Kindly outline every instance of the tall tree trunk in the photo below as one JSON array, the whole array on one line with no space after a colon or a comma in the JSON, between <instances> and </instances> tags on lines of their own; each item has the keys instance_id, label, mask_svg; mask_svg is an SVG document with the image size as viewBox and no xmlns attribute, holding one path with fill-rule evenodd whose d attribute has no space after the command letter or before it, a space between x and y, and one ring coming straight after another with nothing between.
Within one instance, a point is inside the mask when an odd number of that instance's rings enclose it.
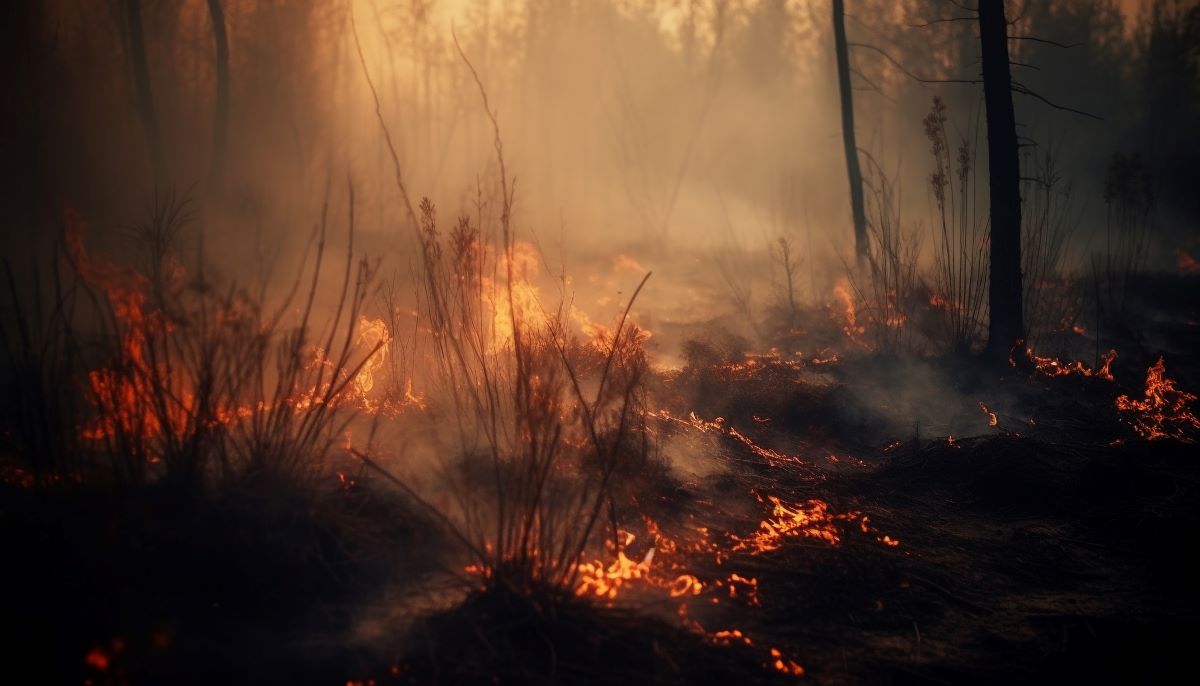
<instances>
[{"instance_id":1,"label":"tall tree trunk","mask_svg":"<svg viewBox=\"0 0 1200 686\"><path fill-rule=\"evenodd\" d=\"M154 103L142 21L141 0L126 0L125 5L127 26L129 33L129 47L136 93L137 107L145 135L155 182L159 186L165 185L166 177L166 159Z\"/></svg>"},{"instance_id":2,"label":"tall tree trunk","mask_svg":"<svg viewBox=\"0 0 1200 686\"><path fill-rule=\"evenodd\" d=\"M220 0L207 0L215 47L215 102L213 144L209 181L210 190L216 190L223 170L228 126L229 110L230 75L228 41L225 19Z\"/></svg>"},{"instance_id":3,"label":"tall tree trunk","mask_svg":"<svg viewBox=\"0 0 1200 686\"><path fill-rule=\"evenodd\" d=\"M854 225L856 254L861 258L866 256L868 250L862 178L855 135L853 104L853 95L850 73L848 50L844 21L844 0L832 0L833 25L841 106L843 139L850 190L850 194Z\"/></svg>"},{"instance_id":4,"label":"tall tree trunk","mask_svg":"<svg viewBox=\"0 0 1200 686\"><path fill-rule=\"evenodd\" d=\"M987 128L990 187L990 276L989 300L990 306L988 349L989 356L1003 358L1017 341L1024 338L1022 303L1020 171L1008 48L1008 25L1005 17L1003 0L979 0L978 9Z\"/></svg>"}]
</instances>

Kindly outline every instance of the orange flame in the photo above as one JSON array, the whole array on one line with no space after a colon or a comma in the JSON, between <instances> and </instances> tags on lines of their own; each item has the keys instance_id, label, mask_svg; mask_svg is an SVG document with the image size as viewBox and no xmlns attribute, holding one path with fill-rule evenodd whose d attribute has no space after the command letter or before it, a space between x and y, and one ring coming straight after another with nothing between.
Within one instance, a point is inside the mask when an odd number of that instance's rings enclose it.
<instances>
[{"instance_id":1,"label":"orange flame","mask_svg":"<svg viewBox=\"0 0 1200 686\"><path fill-rule=\"evenodd\" d=\"M1114 381L1111 371L1111 366L1118 356L1116 351L1111 349L1101 356L1101 365L1096 369L1091 369L1081 361L1066 362L1050 356L1041 356L1034 353L1032 348L1026 347L1025 351L1028 358L1034 365L1035 369L1034 373L1053 378L1075 374L1085 377L1094 377L1109 381ZM1011 354L1009 360L1011 366L1016 366L1016 360Z\"/></svg>"},{"instance_id":2,"label":"orange flame","mask_svg":"<svg viewBox=\"0 0 1200 686\"><path fill-rule=\"evenodd\" d=\"M978 403L981 410L988 418L988 426L993 427L998 426L998 418L996 413L992 411L981 401Z\"/></svg>"},{"instance_id":3,"label":"orange flame","mask_svg":"<svg viewBox=\"0 0 1200 686\"><path fill-rule=\"evenodd\" d=\"M1142 400L1135 400L1124 394L1118 397L1115 402L1117 410L1133 415L1131 424L1138 434L1147 440L1171 438L1184 442L1193 442L1187 433L1200 429L1200 420L1187 408L1198 396L1177 388L1175 381L1166 377L1164 359L1160 356L1157 362L1148 369Z\"/></svg>"},{"instance_id":4,"label":"orange flame","mask_svg":"<svg viewBox=\"0 0 1200 686\"><path fill-rule=\"evenodd\" d=\"M841 326L843 333L852 340L865 333L865 327L857 323L857 312L851 287L847 276L841 276L833 288L833 295L842 310L834 315Z\"/></svg>"}]
</instances>

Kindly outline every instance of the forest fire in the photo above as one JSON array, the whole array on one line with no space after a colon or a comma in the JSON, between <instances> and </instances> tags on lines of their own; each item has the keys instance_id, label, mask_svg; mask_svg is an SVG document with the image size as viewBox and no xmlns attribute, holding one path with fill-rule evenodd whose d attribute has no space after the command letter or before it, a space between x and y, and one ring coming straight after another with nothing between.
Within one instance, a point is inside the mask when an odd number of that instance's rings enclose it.
<instances>
[{"instance_id":1,"label":"forest fire","mask_svg":"<svg viewBox=\"0 0 1200 686\"><path fill-rule=\"evenodd\" d=\"M1190 546L1200 522L1197 310L1200 142L1200 5L1176 0L1057 0L1053 3L740 0L206 0L202 2L0 2L4 221L0 267L0 555L0 590L9 651L0 680L76 684L659 684L1160 682L1188 672L1200 625Z\"/></svg>"}]
</instances>

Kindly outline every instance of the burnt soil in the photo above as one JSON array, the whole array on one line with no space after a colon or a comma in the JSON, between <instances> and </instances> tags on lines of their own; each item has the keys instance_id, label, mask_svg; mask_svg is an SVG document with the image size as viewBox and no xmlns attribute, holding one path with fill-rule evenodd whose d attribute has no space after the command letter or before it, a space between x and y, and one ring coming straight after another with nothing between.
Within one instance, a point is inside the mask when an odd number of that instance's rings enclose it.
<instances>
[{"instance_id":1,"label":"burnt soil","mask_svg":"<svg viewBox=\"0 0 1200 686\"><path fill-rule=\"evenodd\" d=\"M657 391L674 417L722 418L755 444L795 458L774 463L728 435L702 436L680 422L659 421L655 434L680 439L662 452L697 446L710 464L692 473L645 467L631 477L626 501L673 533L699 521L715 532L750 533L769 512L755 496L770 494L792 503L820 499L833 511L868 515L870 531L839 521L839 543L789 537L776 551L692 555L683 565L704 580L735 573L758 579L758 605L726 602L692 612L708 631L738 627L755 645L720 645L679 620L670 601L634 598L613 608L547 593L468 592L444 571L458 564L437 531L385 483L360 472L352 489L338 483L303 497L260 485L214 494L178 494L158 485L123 491L101 482L34 490L10 479L0 485L1 585L6 673L49 683L131 684L296 683L497 683L744 684L792 682L764 658L767 645L803 666L807 682L829 684L1050 683L1169 683L1190 672L1200 631L1200 572L1193 550L1200 538L1200 465L1194 444L1177 440L1142 441L1112 406L1118 393L1139 394L1146 369L1158 355L1127 355L1114 364L1115 382L1072 376L1048 379L1015 368L983 369L968 360L930 359L919 363L953 394L918 398L918 404L963 406L955 429L899 423L865 401L860 379L873 379L873 394L908 383L896 360L864 355L814 370L766 364L750 375L695 368L659 379ZM1167 369L1185 390L1200 388L1195 362L1177 353ZM995 427L968 398L1005 398ZM1171 338L1185 350L1197 337L1187 326Z\"/></svg>"}]
</instances>

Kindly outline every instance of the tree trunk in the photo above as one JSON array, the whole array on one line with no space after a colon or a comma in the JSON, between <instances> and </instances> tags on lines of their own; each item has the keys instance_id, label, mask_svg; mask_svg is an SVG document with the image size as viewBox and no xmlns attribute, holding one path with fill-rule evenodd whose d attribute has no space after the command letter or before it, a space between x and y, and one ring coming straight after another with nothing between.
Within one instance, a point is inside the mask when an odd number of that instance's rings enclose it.
<instances>
[{"instance_id":1,"label":"tree trunk","mask_svg":"<svg viewBox=\"0 0 1200 686\"><path fill-rule=\"evenodd\" d=\"M1017 341L1024 338L1022 303L1020 171L1008 48L1008 26L1004 12L1003 0L980 0L978 8L987 129L990 188L990 243L989 334L987 349L990 357L1004 359Z\"/></svg>"},{"instance_id":2,"label":"tree trunk","mask_svg":"<svg viewBox=\"0 0 1200 686\"><path fill-rule=\"evenodd\" d=\"M843 139L850 190L850 196L853 216L856 253L860 259L866 256L868 248L861 172L855 136L852 83L851 85L848 51L844 21L844 0L832 0L833 25L841 106Z\"/></svg>"},{"instance_id":3,"label":"tree trunk","mask_svg":"<svg viewBox=\"0 0 1200 686\"><path fill-rule=\"evenodd\" d=\"M166 184L166 159L154 104L142 22L141 0L125 0L126 18L129 34L129 47L136 93L137 107L145 135L155 183L158 187Z\"/></svg>"},{"instance_id":4,"label":"tree trunk","mask_svg":"<svg viewBox=\"0 0 1200 686\"><path fill-rule=\"evenodd\" d=\"M215 47L215 102L213 144L209 181L210 190L216 190L222 174L225 155L229 113L230 69L227 30L223 11L220 0L207 0Z\"/></svg>"}]
</instances>

